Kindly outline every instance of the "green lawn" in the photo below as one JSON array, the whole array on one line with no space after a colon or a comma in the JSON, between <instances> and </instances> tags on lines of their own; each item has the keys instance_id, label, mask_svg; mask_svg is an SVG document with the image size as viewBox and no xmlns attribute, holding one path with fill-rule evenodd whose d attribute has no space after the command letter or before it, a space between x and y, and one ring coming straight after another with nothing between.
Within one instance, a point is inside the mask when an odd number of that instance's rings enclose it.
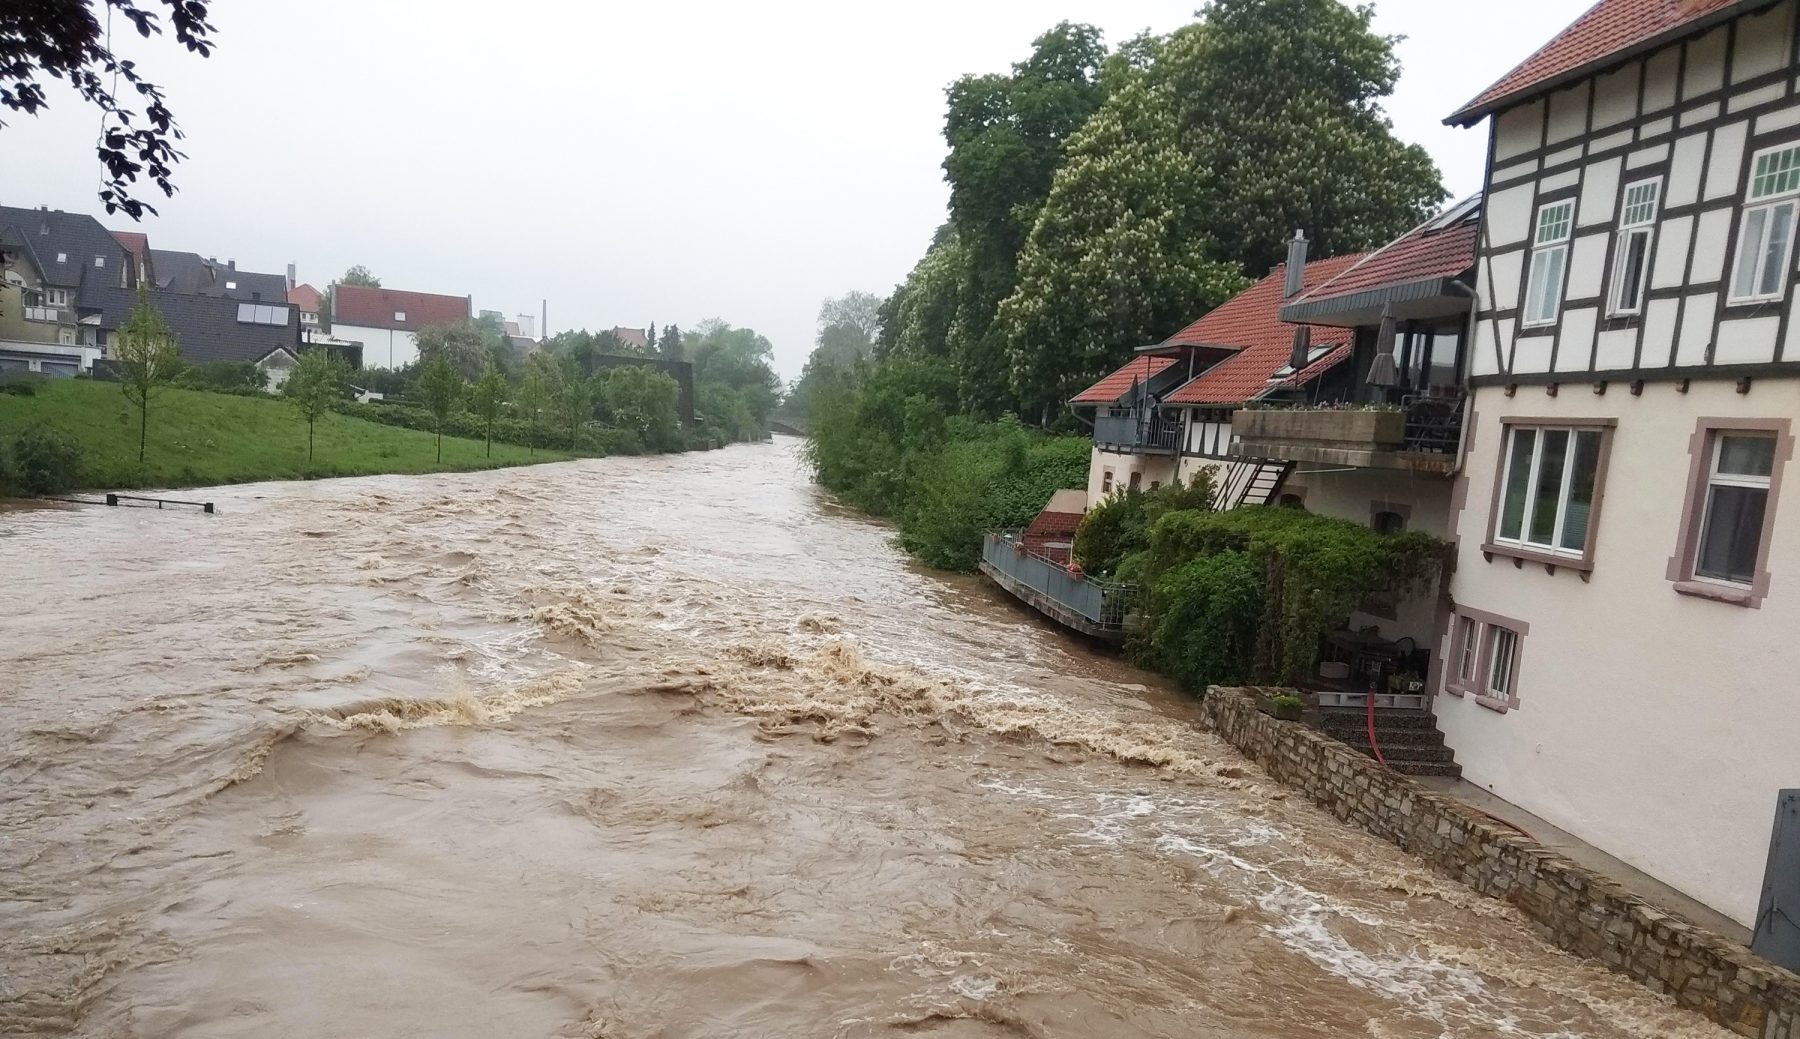
<instances>
[{"instance_id":1,"label":"green lawn","mask_svg":"<svg viewBox=\"0 0 1800 1039\"><path fill-rule=\"evenodd\" d=\"M42 422L77 435L85 450L81 484L94 488L170 487L318 477L472 470L567 459L569 454L495 443L489 459L483 442L445 436L440 463L432 434L331 414L318 421L313 461L307 460L307 426L299 411L288 401L167 388L152 399L145 462L138 466L138 416L116 383L81 380L54 380L38 384L35 395L0 394L0 442L7 442L22 428Z\"/></svg>"}]
</instances>

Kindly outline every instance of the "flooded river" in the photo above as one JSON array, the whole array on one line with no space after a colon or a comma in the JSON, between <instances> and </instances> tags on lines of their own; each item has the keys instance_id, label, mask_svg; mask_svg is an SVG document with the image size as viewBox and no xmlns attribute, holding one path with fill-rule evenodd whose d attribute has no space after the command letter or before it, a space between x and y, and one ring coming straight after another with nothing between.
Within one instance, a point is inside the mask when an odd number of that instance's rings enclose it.
<instances>
[{"instance_id":1,"label":"flooded river","mask_svg":"<svg viewBox=\"0 0 1800 1039\"><path fill-rule=\"evenodd\" d=\"M1721 1033L1622 979L1550 949L1513 915L1290 796L1223 744L1196 731L1190 699L1047 628L979 581L921 572L889 543L889 530L833 506L811 487L792 440L695 456L598 460L459 476L378 478L214 489L219 516L106 508L0 511L0 711L0 1033L151 1037L1114 1037L1714 1036Z\"/></svg>"}]
</instances>

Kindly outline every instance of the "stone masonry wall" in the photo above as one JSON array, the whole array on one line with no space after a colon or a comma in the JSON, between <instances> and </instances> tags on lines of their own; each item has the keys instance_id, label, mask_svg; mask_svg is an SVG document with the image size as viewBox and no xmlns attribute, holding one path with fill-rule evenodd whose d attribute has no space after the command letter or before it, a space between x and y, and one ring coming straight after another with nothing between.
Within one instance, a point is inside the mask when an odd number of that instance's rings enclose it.
<instances>
[{"instance_id":1,"label":"stone masonry wall","mask_svg":"<svg viewBox=\"0 0 1800 1039\"><path fill-rule=\"evenodd\" d=\"M1618 885L1449 797L1436 794L1357 751L1299 723L1278 721L1260 711L1255 691L1213 687L1203 703L1207 724L1278 780L1295 787L1335 816L1388 840L1477 891L1513 904L1557 947L1603 963L1744 1036L1760 1039L1800 1039L1800 977L1752 954L1747 948L1657 909Z\"/></svg>"}]
</instances>

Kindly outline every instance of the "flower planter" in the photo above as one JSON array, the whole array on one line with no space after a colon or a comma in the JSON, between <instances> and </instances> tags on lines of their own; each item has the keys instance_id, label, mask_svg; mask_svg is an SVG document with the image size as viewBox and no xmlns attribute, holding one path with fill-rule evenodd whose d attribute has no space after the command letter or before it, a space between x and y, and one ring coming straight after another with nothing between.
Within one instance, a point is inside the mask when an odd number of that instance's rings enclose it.
<instances>
[{"instance_id":1,"label":"flower planter","mask_svg":"<svg viewBox=\"0 0 1800 1039\"><path fill-rule=\"evenodd\" d=\"M1234 417L1234 431L1240 438L1293 442L1316 442L1394 449L1403 444L1405 432L1405 415L1397 411L1384 411L1279 409L1240 410Z\"/></svg>"}]
</instances>

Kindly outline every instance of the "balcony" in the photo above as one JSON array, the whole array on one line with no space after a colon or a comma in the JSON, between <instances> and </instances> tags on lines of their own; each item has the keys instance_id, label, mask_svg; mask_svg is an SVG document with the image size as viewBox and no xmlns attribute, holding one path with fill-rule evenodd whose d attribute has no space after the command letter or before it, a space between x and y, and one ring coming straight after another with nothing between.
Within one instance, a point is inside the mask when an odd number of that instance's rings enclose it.
<instances>
[{"instance_id":1,"label":"balcony","mask_svg":"<svg viewBox=\"0 0 1800 1039\"><path fill-rule=\"evenodd\" d=\"M1234 415L1233 455L1329 465L1448 474L1460 445L1463 415L1463 397L1413 396L1397 409L1366 410L1297 408L1242 410Z\"/></svg>"},{"instance_id":2,"label":"balcony","mask_svg":"<svg viewBox=\"0 0 1800 1039\"><path fill-rule=\"evenodd\" d=\"M1114 408L1095 417L1094 438L1096 446L1103 450L1128 454L1174 455L1179 451L1181 436L1181 420L1178 412L1165 413L1156 408Z\"/></svg>"},{"instance_id":3,"label":"balcony","mask_svg":"<svg viewBox=\"0 0 1800 1039\"><path fill-rule=\"evenodd\" d=\"M980 570L1006 591L1057 622L1087 635L1112 642L1123 641L1131 618L1127 616L1134 586L1085 578L1053 560L1027 549L1022 540L1022 531L994 531L984 538Z\"/></svg>"}]
</instances>

